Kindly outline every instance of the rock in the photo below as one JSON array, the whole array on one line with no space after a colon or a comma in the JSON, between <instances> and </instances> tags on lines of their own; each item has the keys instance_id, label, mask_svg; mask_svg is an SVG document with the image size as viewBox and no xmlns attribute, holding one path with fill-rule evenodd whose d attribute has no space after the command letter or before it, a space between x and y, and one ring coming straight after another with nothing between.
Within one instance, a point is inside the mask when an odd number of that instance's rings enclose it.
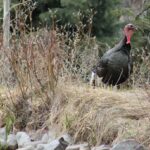
<instances>
[{"instance_id":1,"label":"rock","mask_svg":"<svg viewBox=\"0 0 150 150\"><path fill-rule=\"evenodd\" d=\"M108 145L100 145L102 146L93 147L92 150L110 150L112 148Z\"/></svg>"},{"instance_id":2,"label":"rock","mask_svg":"<svg viewBox=\"0 0 150 150\"><path fill-rule=\"evenodd\" d=\"M13 146L17 145L17 141L16 136L15 134L9 134L7 138L7 144L11 146Z\"/></svg>"},{"instance_id":3,"label":"rock","mask_svg":"<svg viewBox=\"0 0 150 150\"><path fill-rule=\"evenodd\" d=\"M62 137L58 140L54 140L51 142L47 144L38 144L37 149L35 150L65 150L66 148L69 144L69 143L65 141L63 137Z\"/></svg>"},{"instance_id":4,"label":"rock","mask_svg":"<svg viewBox=\"0 0 150 150\"><path fill-rule=\"evenodd\" d=\"M68 150L80 150L80 148L83 150L84 147L87 148L89 147L89 144L88 143L84 143L84 144L70 145L65 149Z\"/></svg>"},{"instance_id":5,"label":"rock","mask_svg":"<svg viewBox=\"0 0 150 150\"><path fill-rule=\"evenodd\" d=\"M36 149L32 146L25 146L27 147L16 149L19 150L32 150Z\"/></svg>"},{"instance_id":6,"label":"rock","mask_svg":"<svg viewBox=\"0 0 150 150\"><path fill-rule=\"evenodd\" d=\"M49 134L47 133L45 133L42 138L42 142L45 143L50 143L51 141L51 139L49 139Z\"/></svg>"},{"instance_id":7,"label":"rock","mask_svg":"<svg viewBox=\"0 0 150 150\"><path fill-rule=\"evenodd\" d=\"M35 130L30 131L32 130L28 131L30 132L26 132L30 134L29 135L33 141L37 141L41 140L43 136L45 133L44 133L40 130L35 131Z\"/></svg>"},{"instance_id":8,"label":"rock","mask_svg":"<svg viewBox=\"0 0 150 150\"><path fill-rule=\"evenodd\" d=\"M80 147L76 147L75 145L73 146L69 146L65 149L68 150L80 150Z\"/></svg>"},{"instance_id":9,"label":"rock","mask_svg":"<svg viewBox=\"0 0 150 150\"><path fill-rule=\"evenodd\" d=\"M59 140L59 145L53 150L65 150L69 144L67 141L66 142L62 136Z\"/></svg>"},{"instance_id":10,"label":"rock","mask_svg":"<svg viewBox=\"0 0 150 150\"><path fill-rule=\"evenodd\" d=\"M7 144L6 138L7 140L6 136L7 137L6 131L6 127L2 127L4 128L0 128L0 140L1 146L3 146Z\"/></svg>"},{"instance_id":11,"label":"rock","mask_svg":"<svg viewBox=\"0 0 150 150\"><path fill-rule=\"evenodd\" d=\"M42 138L42 142L45 143L49 143L55 140L56 137L55 136L53 133L54 132L48 131L50 132L45 133Z\"/></svg>"},{"instance_id":12,"label":"rock","mask_svg":"<svg viewBox=\"0 0 150 150\"><path fill-rule=\"evenodd\" d=\"M63 137L65 141L69 143L70 145L74 144L74 141L72 137L67 133L63 134L60 138Z\"/></svg>"},{"instance_id":13,"label":"rock","mask_svg":"<svg viewBox=\"0 0 150 150\"><path fill-rule=\"evenodd\" d=\"M37 149L35 150L53 150L59 145L59 141L57 140L52 141L51 143L45 144L38 144Z\"/></svg>"},{"instance_id":14,"label":"rock","mask_svg":"<svg viewBox=\"0 0 150 150\"><path fill-rule=\"evenodd\" d=\"M112 150L148 150L143 146L138 143L138 142L133 139L128 139L130 140L124 140L119 143L114 145L113 148L109 149Z\"/></svg>"},{"instance_id":15,"label":"rock","mask_svg":"<svg viewBox=\"0 0 150 150\"><path fill-rule=\"evenodd\" d=\"M30 142L29 145L35 148L35 146L36 148L38 144L43 144L42 141L32 141L34 142Z\"/></svg>"},{"instance_id":16,"label":"rock","mask_svg":"<svg viewBox=\"0 0 150 150\"><path fill-rule=\"evenodd\" d=\"M47 144L38 144L36 150L45 150L45 148Z\"/></svg>"},{"instance_id":17,"label":"rock","mask_svg":"<svg viewBox=\"0 0 150 150\"><path fill-rule=\"evenodd\" d=\"M45 127L46 128L38 129L37 131L29 129L26 129L30 136L32 140L37 141L38 141L42 139L44 134L49 134L49 132L47 128Z\"/></svg>"},{"instance_id":18,"label":"rock","mask_svg":"<svg viewBox=\"0 0 150 150\"><path fill-rule=\"evenodd\" d=\"M17 142L18 144L19 149L20 148L24 147L30 143L31 143L31 140L29 136L26 132L18 132L16 135Z\"/></svg>"},{"instance_id":19,"label":"rock","mask_svg":"<svg viewBox=\"0 0 150 150\"><path fill-rule=\"evenodd\" d=\"M80 146L80 150L90 150L89 144L88 146Z\"/></svg>"},{"instance_id":20,"label":"rock","mask_svg":"<svg viewBox=\"0 0 150 150\"><path fill-rule=\"evenodd\" d=\"M14 134L10 134L9 136L8 134L7 140L7 144L9 148L9 149L14 150L16 150L18 146L16 138L16 135Z\"/></svg>"}]
</instances>

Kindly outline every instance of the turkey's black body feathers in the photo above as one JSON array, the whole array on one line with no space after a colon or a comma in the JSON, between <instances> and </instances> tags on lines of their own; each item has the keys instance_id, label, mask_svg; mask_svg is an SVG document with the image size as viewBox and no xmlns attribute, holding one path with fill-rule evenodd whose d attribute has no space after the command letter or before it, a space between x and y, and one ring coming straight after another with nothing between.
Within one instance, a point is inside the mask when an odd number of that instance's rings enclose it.
<instances>
[{"instance_id":1,"label":"turkey's black body feathers","mask_svg":"<svg viewBox=\"0 0 150 150\"><path fill-rule=\"evenodd\" d=\"M99 77L102 77L102 82L109 85L118 85L122 83L127 80L129 76L132 72L133 67L132 60L131 56L130 55L131 45L130 44L126 44L127 39L124 36L123 40L121 40L119 44L118 44L113 48L109 50L102 56L100 60L96 66L93 70Z\"/></svg>"}]
</instances>

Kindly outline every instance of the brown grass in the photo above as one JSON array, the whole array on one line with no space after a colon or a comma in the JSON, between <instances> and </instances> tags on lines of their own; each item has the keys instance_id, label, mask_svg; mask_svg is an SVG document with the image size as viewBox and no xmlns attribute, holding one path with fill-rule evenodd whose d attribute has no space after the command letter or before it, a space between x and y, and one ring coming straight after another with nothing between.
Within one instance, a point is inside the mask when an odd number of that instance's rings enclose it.
<instances>
[{"instance_id":1,"label":"brown grass","mask_svg":"<svg viewBox=\"0 0 150 150\"><path fill-rule=\"evenodd\" d=\"M150 141L150 130L149 126L150 122L150 107L149 90L145 91L144 89L130 89L118 90L111 88L98 88L94 89L88 85L80 82L67 82L61 77L55 90L55 94L52 103L48 106L49 105L42 100L46 99L46 95L40 95L39 90L35 89L24 99L20 98L21 93L18 92L17 88L12 90L11 89L9 94L7 89L3 89L1 92L1 97L3 106L3 112L11 112L15 117L15 121L14 125L19 126L20 130L26 127L30 126L30 129L35 129L42 128L46 126L51 127L58 127L59 128L58 132L63 131L61 132L68 131L74 138L75 142L87 141L92 145L107 144L111 144L126 138L133 138L145 145L149 147ZM11 98L8 96L12 96L12 102L10 100ZM3 93L6 92L6 95Z\"/></svg>"},{"instance_id":2,"label":"brown grass","mask_svg":"<svg viewBox=\"0 0 150 150\"><path fill-rule=\"evenodd\" d=\"M5 114L11 112L16 118L14 125L21 130L30 124L30 129L35 129L42 128L46 126L50 127L55 126L53 127L59 126L59 131L68 131L74 138L76 142L86 141L93 145L105 143L106 144L111 144L126 138L134 138L149 147L150 141L150 130L149 126L150 122L150 103L148 94L142 89L126 90L119 91L115 89L107 88L108 89L98 88L94 89L86 84L68 83L63 81L57 85L59 85L56 90L56 94L48 110L47 104L41 99L46 99L46 96L41 98L37 90L32 97L32 101L30 98L30 94L27 98L27 100L22 99L16 91L11 91L11 97L13 94L13 101L10 101L9 97L2 94L3 105L5 109Z\"/></svg>"},{"instance_id":3,"label":"brown grass","mask_svg":"<svg viewBox=\"0 0 150 150\"><path fill-rule=\"evenodd\" d=\"M83 82L89 80L89 75L92 67L96 60L98 54L98 50L102 51L101 45L96 42L95 38L86 37L80 39L77 33L73 40L68 40L68 38L55 31L42 30L37 33L33 33L30 35L25 35L19 39L12 40L12 46L10 51L4 50L5 57L1 61L2 65L3 65L0 77L4 80L4 84L7 89L0 91L1 96L0 109L2 112L4 117L9 119L5 122L11 126L8 121L15 117L13 124L18 130L22 130L26 128L35 129L57 126L59 127L59 132L68 131L74 138L76 142L86 141L93 145L106 143L104 144L111 144L126 138L134 138L148 147L150 143L150 130L149 126L150 122L150 97L149 87L144 87L146 81L139 74L137 69L131 78L138 83L145 83L141 86L146 89L131 89L117 90L110 88L98 88L94 89L87 84L83 84ZM139 87L135 83L133 83L133 87Z\"/></svg>"},{"instance_id":4,"label":"brown grass","mask_svg":"<svg viewBox=\"0 0 150 150\"><path fill-rule=\"evenodd\" d=\"M150 130L149 126L150 120L149 115L150 117L150 104L148 95L142 89L118 91L113 89L106 89L98 88L94 89L86 85L79 85L71 83L66 85L63 84L60 88L63 93L65 100L63 99L62 103L60 103L61 99L59 101L59 105L57 102L57 106L53 106L58 109L54 111L52 109L49 121L51 125L56 123L59 124L62 129L70 132L74 137L76 142L83 141L87 141L94 145L103 143L107 144L111 144L112 142L116 142L122 139L127 138L134 138L140 142L145 143L143 144L150 145L150 138L149 134Z\"/></svg>"}]
</instances>

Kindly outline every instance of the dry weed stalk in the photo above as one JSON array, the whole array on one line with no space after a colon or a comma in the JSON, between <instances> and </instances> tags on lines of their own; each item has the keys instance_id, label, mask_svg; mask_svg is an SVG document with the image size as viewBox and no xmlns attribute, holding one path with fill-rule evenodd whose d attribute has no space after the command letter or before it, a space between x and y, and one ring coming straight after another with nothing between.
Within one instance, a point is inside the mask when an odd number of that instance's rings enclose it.
<instances>
[{"instance_id":1,"label":"dry weed stalk","mask_svg":"<svg viewBox=\"0 0 150 150\"><path fill-rule=\"evenodd\" d=\"M59 47L59 43L57 40L57 35L54 30L50 31L45 29L36 35L34 33L30 35L26 35L20 39L12 41L12 46L9 50L4 50L7 60L9 60L9 64L11 67L11 71L13 76L10 77L14 79L10 83L7 79L7 74L5 74L5 70L3 70L3 77L6 77L6 84L10 92L12 88L12 84L15 88L14 93L9 92L9 102L7 107L11 107L10 111L14 113L14 114L17 119L21 118L24 125L30 120L30 113L36 114L34 111L38 113L48 115L51 109L54 100L59 74L61 71L62 62L61 59L61 51ZM32 101L36 97L38 97L42 100L37 103L42 103L40 107L31 111ZM43 123L47 117L41 117L44 119ZM42 120L39 118L39 122ZM8 109L5 110L8 111Z\"/></svg>"}]
</instances>

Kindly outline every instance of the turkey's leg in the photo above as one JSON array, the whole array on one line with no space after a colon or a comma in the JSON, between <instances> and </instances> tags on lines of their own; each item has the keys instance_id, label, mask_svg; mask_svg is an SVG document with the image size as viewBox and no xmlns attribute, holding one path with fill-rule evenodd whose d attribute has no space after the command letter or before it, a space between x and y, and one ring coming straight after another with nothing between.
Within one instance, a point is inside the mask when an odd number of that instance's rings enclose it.
<instances>
[{"instance_id":1,"label":"turkey's leg","mask_svg":"<svg viewBox=\"0 0 150 150\"><path fill-rule=\"evenodd\" d=\"M92 72L90 81L90 85L94 87L95 87L96 83L96 73Z\"/></svg>"}]
</instances>

